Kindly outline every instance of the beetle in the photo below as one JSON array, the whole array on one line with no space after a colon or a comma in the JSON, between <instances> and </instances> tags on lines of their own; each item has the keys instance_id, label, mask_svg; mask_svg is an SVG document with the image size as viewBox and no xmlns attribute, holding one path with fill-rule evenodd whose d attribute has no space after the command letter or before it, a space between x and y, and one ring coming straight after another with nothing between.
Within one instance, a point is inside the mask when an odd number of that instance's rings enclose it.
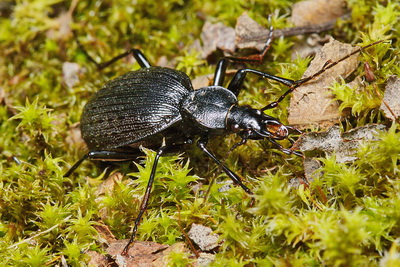
<instances>
[{"instance_id":1,"label":"beetle","mask_svg":"<svg viewBox=\"0 0 400 267\"><path fill-rule=\"evenodd\" d=\"M253 195L252 191L242 183L240 177L223 164L207 147L208 140L214 136L237 134L242 140L233 147L245 144L247 140L269 140L283 153L303 156L302 152L283 147L277 141L287 139L291 131L297 131L293 127L282 124L278 119L265 114L264 110L276 107L284 98L299 86L309 81L345 59L367 47L362 47L345 57L334 62L328 61L319 72L299 80L291 80L248 68L239 69L234 75L227 87L223 87L226 69L230 61L249 61L262 60L271 43L273 28L261 54L248 57L223 57L218 61L212 85L195 90L188 76L183 72L169 68L152 66L140 50L132 49L111 60L101 67L106 66L131 53L140 66L139 70L129 72L109 82L91 98L84 108L81 118L81 133L89 149L88 153L70 168L64 176L69 176L85 159L109 161L126 161L136 159L140 151L140 145L157 151L152 167L145 193L142 200L139 213L135 221L131 237L122 254L126 255L130 246L134 241L141 219L147 207L159 159L164 154L183 150L185 146L193 143L213 161L239 186L247 193ZM238 105L238 96L246 77L249 73L279 82L290 88L276 101L260 109Z\"/></svg>"}]
</instances>

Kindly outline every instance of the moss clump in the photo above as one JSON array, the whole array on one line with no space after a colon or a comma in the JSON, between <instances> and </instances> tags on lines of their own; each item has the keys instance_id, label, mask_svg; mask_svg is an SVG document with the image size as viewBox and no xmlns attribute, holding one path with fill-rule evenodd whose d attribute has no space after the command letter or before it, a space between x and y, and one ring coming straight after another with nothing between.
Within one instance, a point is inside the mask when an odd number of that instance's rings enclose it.
<instances>
[{"instance_id":1,"label":"moss clump","mask_svg":"<svg viewBox=\"0 0 400 267\"><path fill-rule=\"evenodd\" d=\"M75 39L79 39L97 61L105 61L133 46L141 49L152 63L158 62L163 55L175 67L183 70L193 78L213 71L215 62L207 62L191 49L194 42L199 37L205 20L233 25L244 10L263 25L267 25L267 14L273 13L272 22L277 29L290 26L287 17L294 1L283 0L262 2L238 0L220 1L134 1L86 1L35 0L31 1L4 1L0 11L0 255L3 265L41 266L45 264L60 264L64 259L72 266L87 264L90 258L85 251L105 252L94 226L104 223L117 238L127 238L138 209L155 154L147 149L141 165L120 164L115 168L123 173L123 179L100 197L96 191L103 178L103 167L87 161L70 179L62 177L68 167L84 153L73 137L73 125L78 122L83 107L91 95L107 81L139 66L128 57L100 72L79 48ZM225 162L240 175L259 178L244 180L256 192L254 207L249 207L251 200L241 189L232 186L228 178L196 150L189 151L191 165L179 155L164 157L160 160L149 208L140 227L138 239L173 244L184 239L179 223L186 231L193 222L209 226L217 232L224 241L216 254L214 265L229 266L260 265L397 266L400 262L398 239L400 234L399 125L386 120L379 110L385 82L390 75L399 75L398 48L400 7L396 1L349 0L348 4L352 11L350 19L338 23L333 33L342 41L364 45L377 40L391 39L392 43L378 44L359 57L360 61L368 63L374 71L375 81L367 82L364 91L352 91L341 82L331 87L344 109L351 109L352 115L347 121L348 128L375 122L388 124L390 129L379 134L378 141L367 142L357 150L358 160L348 164L336 163L334 156L322 159L321 175L310 184L295 188L288 185L290 180L303 175L301 160L289 157L271 148L268 142L251 141L235 150ZM255 68L293 79L301 77L310 59L291 60L290 49L296 38L282 38L274 42L266 63ZM286 87L250 76L240 97L241 103L261 107L278 98ZM77 83L70 85L63 80L63 65L66 61L80 65ZM231 145L237 142L233 136L212 140L210 145L215 152L224 155ZM192 261L187 254L174 252L169 257L171 263L184 265ZM279 108L267 112L286 122L288 101L284 101ZM357 74L364 74L360 67ZM216 181L210 188L210 180Z\"/></svg>"}]
</instances>

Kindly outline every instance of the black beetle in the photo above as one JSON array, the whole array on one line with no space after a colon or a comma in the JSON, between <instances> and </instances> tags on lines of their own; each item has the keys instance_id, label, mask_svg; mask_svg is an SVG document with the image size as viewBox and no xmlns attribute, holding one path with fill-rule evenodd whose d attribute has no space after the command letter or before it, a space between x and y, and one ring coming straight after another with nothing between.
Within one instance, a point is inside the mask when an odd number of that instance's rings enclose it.
<instances>
[{"instance_id":1,"label":"black beetle","mask_svg":"<svg viewBox=\"0 0 400 267\"><path fill-rule=\"evenodd\" d=\"M107 83L104 88L97 92L84 108L81 120L81 129L82 135L90 151L70 169L64 176L69 176L87 157L93 160L116 161L133 160L137 158L140 146L151 148L157 151L144 197L142 201L139 214L135 221L132 235L122 254L127 254L130 245L134 240L141 218L147 207L158 161L161 156L166 153L180 151L186 144L192 144L197 138L197 146L220 167L233 181L237 185L241 186L248 194L252 194L251 190L242 183L240 177L219 161L213 153L208 150L207 143L210 137L218 135L233 134L239 135L242 139L236 146L244 144L248 140L268 140L278 147L284 153L302 156L301 152L282 147L276 140L286 139L293 127L283 125L278 119L264 114L264 110L275 107L291 92L297 87L312 79L341 61L373 44L361 48L347 56L335 62L328 62L318 73L303 79L296 81L279 77L252 69L238 69L226 89L222 86L228 61L252 61L263 58L270 45L272 38L272 28L270 36L262 53L253 57L244 57L240 58L224 57L218 63L215 73L213 85L194 90L188 76L184 72L162 67L152 67L142 53L136 49L132 49L101 66L103 67L128 54L132 54L142 68L128 73ZM288 85L289 89L276 101L260 109L255 109L248 106L239 106L237 97L241 89L247 73L252 73Z\"/></svg>"}]
</instances>

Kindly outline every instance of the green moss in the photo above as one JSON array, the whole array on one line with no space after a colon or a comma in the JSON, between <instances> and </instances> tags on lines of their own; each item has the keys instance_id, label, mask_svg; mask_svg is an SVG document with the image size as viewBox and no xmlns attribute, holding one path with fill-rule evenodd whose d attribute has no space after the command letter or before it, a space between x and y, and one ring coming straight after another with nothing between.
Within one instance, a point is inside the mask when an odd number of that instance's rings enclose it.
<instances>
[{"instance_id":1,"label":"green moss","mask_svg":"<svg viewBox=\"0 0 400 267\"><path fill-rule=\"evenodd\" d=\"M140 48L151 62L157 63L163 55L175 67L194 77L214 72L215 62L205 62L192 47L199 37L205 20L234 26L239 15L246 11L262 25L268 25L267 14L273 14L272 23L277 29L291 26L288 17L293 1L284 0L264 1L142 1L77 1L76 8L68 13L73 1L50 0L6 1L0 17L0 257L4 266L42 266L46 264L59 264L64 258L72 267L87 264L90 257L82 252L93 250L105 253L94 225L105 224L118 239L128 238L146 186L155 153L147 149L139 164L117 164L110 173L122 172L123 178L101 196L96 191L105 175L104 167L87 161L69 178L62 177L66 171L85 151L73 137L72 125L78 121L83 107L88 100L105 82L130 70L138 68L138 64L128 57L100 72L78 47L76 37L96 61L106 61L132 47ZM186 231L195 223L207 225L220 235L221 245L216 253L215 266L321 266L398 266L400 258L398 240L400 234L399 125L386 120L379 109L387 77L399 74L399 5L396 1L348 0L352 18L339 22L331 33L344 42L365 45L378 40L394 40L370 48L359 56L359 61L370 64L376 80L370 82L364 81L365 87L350 89L343 80L331 87L343 110L351 110L346 128L374 123L383 123L390 126L389 130L378 133L376 141L365 142L356 153L358 159L351 163L337 163L334 156L320 158L323 165L314 181L295 187L289 186L289 180L304 177L301 159L288 156L272 148L268 142L251 141L233 151L225 161L255 193L255 205L249 208L252 199L239 188L235 187L221 170L195 149L185 154L162 157L158 166L149 208L138 231L138 239L174 244L185 240L179 225ZM290 49L297 40L292 37L275 40L264 63L254 68L292 79L299 79L311 59L291 59ZM260 108L277 99L287 88L279 84L249 75L239 97L241 103ZM63 81L63 65L66 61L77 63L82 67L77 84L69 88ZM211 139L210 148L223 159L231 146L240 140L232 136ZM188 265L193 261L188 254L177 250L169 255L170 265ZM286 122L288 99L277 108L266 112ZM362 65L354 75L365 75Z\"/></svg>"}]
</instances>

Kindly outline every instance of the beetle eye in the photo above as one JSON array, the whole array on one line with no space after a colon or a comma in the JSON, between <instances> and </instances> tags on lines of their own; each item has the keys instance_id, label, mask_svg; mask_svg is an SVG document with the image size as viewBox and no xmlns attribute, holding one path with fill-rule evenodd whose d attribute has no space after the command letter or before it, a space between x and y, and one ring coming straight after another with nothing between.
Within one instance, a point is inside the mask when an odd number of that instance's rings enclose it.
<instances>
[{"instance_id":1,"label":"beetle eye","mask_svg":"<svg viewBox=\"0 0 400 267\"><path fill-rule=\"evenodd\" d=\"M236 133L240 131L240 126L238 124L235 124L231 125L231 130L235 133Z\"/></svg>"}]
</instances>

